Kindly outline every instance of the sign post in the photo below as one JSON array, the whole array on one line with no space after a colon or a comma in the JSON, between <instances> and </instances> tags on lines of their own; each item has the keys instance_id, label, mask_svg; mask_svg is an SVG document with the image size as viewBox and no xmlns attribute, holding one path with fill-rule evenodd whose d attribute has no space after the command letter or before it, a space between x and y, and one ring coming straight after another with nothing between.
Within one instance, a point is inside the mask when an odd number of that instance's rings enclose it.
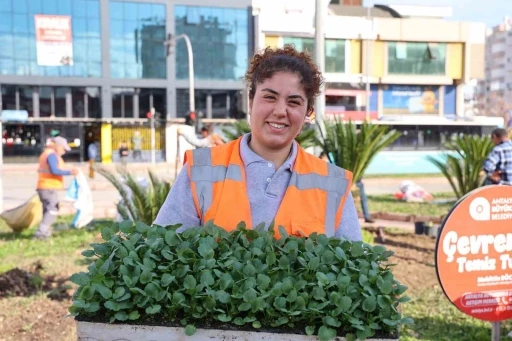
<instances>
[{"instance_id":1,"label":"sign post","mask_svg":"<svg viewBox=\"0 0 512 341\"><path fill-rule=\"evenodd\" d=\"M151 132L151 163L154 164L155 164L155 150L156 146L155 137L155 109L153 106L150 110L150 114Z\"/></svg>"},{"instance_id":2,"label":"sign post","mask_svg":"<svg viewBox=\"0 0 512 341\"><path fill-rule=\"evenodd\" d=\"M438 279L446 296L459 310L468 315L481 320L492 322L492 341L500 340L500 321L512 318L512 258L510 254L512 250L512 186L495 185L482 187L473 191L458 201L443 222L436 245L435 262Z\"/></svg>"}]
</instances>

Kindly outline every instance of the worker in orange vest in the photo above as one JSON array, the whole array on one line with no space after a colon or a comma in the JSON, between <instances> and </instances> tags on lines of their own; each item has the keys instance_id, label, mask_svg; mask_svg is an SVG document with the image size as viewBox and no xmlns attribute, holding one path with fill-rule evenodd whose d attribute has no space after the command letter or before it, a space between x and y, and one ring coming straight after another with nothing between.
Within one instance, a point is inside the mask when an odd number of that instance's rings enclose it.
<instances>
[{"instance_id":1,"label":"worker in orange vest","mask_svg":"<svg viewBox=\"0 0 512 341\"><path fill-rule=\"evenodd\" d=\"M66 152L71 150L65 138L58 136L52 138L52 142L43 152L39 158L37 191L43 207L43 215L42 220L34 236L35 239L46 239L52 235L51 227L55 220L58 214L59 207L58 190L63 189L63 176L71 175L75 175L79 172L77 168L68 169L65 165L62 157Z\"/></svg>"},{"instance_id":2,"label":"worker in orange vest","mask_svg":"<svg viewBox=\"0 0 512 341\"><path fill-rule=\"evenodd\" d=\"M248 86L251 132L236 140L214 148L200 148L187 151L185 155L185 164L155 220L154 224L162 226L181 224L179 232L191 227L204 225L208 220L230 232L243 220L249 229L263 223L267 228L274 222L275 237L279 237L277 226L283 226L288 234L306 237L315 232L335 237L358 241L362 239L358 217L350 189L352 185L352 173L305 152L294 139L301 131L306 119L313 111L316 96L320 93L322 75L309 55L298 51L288 44L283 48L268 48L253 58L245 77Z\"/></svg>"}]
</instances>

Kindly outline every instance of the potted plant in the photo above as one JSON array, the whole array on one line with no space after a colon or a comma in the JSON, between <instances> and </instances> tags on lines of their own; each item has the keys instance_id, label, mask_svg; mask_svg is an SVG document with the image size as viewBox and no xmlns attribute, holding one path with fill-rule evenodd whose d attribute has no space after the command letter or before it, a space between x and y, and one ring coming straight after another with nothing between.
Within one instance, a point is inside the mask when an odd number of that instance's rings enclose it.
<instances>
[{"instance_id":1,"label":"potted plant","mask_svg":"<svg viewBox=\"0 0 512 341\"><path fill-rule=\"evenodd\" d=\"M351 242L314 234L306 238L290 236L280 227L280 238L276 240L273 226L266 232L262 225L250 231L241 223L234 231L228 232L211 224L177 233L179 225L166 227L152 226L139 222L124 221L105 228L101 232L104 242L94 244L82 254L92 261L87 271L74 274L70 280L79 285L74 295L70 312L77 320L78 340L183 340L192 335L191 340L234 340L330 340L339 336L338 340L396 340L399 326L412 322L401 314L399 304L410 299L402 294L408 289L394 279L388 259L394 253L381 246L373 246L360 242Z\"/></svg>"}]
</instances>

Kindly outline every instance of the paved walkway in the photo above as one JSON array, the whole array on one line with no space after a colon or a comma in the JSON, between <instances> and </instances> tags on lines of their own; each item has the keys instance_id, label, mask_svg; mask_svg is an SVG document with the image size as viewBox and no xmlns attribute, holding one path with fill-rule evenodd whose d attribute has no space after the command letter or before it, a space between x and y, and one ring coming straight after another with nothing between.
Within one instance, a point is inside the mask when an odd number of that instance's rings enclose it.
<instances>
[{"instance_id":1,"label":"paved walkway","mask_svg":"<svg viewBox=\"0 0 512 341\"><path fill-rule=\"evenodd\" d=\"M28 200L32 195L36 194L35 189L37 179L36 164L4 164L2 173L3 193L3 210L14 208ZM117 190L102 176L97 173L95 179L88 179L92 192L95 209L94 214L95 218L115 217L116 213L115 204L119 197ZM369 178L364 180L366 190L369 195L392 194L398 191L398 186L405 178ZM128 170L137 176L147 176L147 169L151 169L161 178L170 181L174 180L175 168L173 164L158 164L154 166L146 164L128 164ZM446 192L451 190L447 181L441 177L433 177L429 178L414 178L413 181L422 186L429 192ZM413 228L413 223L378 221L373 226L388 226L408 228ZM62 201L60 214L74 214L75 210L70 203ZM88 167L86 163L76 164L84 173L88 175ZM104 165L111 170L115 170L116 165ZM60 191L60 198L64 201L65 191ZM70 177L65 179L65 187L69 185Z\"/></svg>"}]
</instances>

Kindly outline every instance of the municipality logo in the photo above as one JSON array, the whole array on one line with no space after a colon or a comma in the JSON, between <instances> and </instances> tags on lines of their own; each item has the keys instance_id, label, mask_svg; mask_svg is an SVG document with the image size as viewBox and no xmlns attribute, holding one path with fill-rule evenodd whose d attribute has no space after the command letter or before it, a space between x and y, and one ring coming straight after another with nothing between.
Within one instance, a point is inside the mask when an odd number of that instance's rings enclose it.
<instances>
[{"instance_id":1,"label":"municipality logo","mask_svg":"<svg viewBox=\"0 0 512 341\"><path fill-rule=\"evenodd\" d=\"M485 198L481 197L477 197L470 203L469 210L470 215L474 220L479 221L487 221L491 220L491 205L489 201Z\"/></svg>"}]
</instances>

